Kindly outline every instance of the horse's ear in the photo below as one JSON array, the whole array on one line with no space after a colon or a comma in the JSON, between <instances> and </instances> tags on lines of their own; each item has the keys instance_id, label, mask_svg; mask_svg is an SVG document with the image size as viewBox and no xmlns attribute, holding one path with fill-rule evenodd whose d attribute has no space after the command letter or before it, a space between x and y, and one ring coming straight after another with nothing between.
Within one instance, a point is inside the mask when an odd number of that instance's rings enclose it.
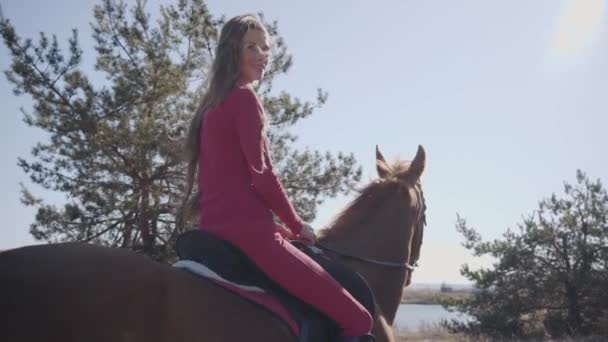
<instances>
[{"instance_id":1,"label":"horse's ear","mask_svg":"<svg viewBox=\"0 0 608 342\"><path fill-rule=\"evenodd\" d=\"M379 177L383 179L388 177L390 175L391 171L382 154L379 149L378 145L376 145L376 164L377 170Z\"/></svg>"},{"instance_id":2,"label":"horse's ear","mask_svg":"<svg viewBox=\"0 0 608 342\"><path fill-rule=\"evenodd\" d=\"M417 180L419 180L425 168L426 158L426 154L424 148L420 145L419 144L418 149L415 157L412 161L409 168L408 173L412 175Z\"/></svg>"}]
</instances>

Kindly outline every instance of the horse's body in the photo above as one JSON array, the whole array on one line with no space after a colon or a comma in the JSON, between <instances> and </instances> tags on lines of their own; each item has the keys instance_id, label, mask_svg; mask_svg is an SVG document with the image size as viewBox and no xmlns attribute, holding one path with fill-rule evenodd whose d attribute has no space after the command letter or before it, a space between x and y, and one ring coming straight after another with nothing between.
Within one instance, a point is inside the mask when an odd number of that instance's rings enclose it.
<instances>
[{"instance_id":1,"label":"horse's body","mask_svg":"<svg viewBox=\"0 0 608 342\"><path fill-rule=\"evenodd\" d=\"M176 342L247 341L290 342L295 341L286 325L266 311L235 295L183 271L153 261L129 251L74 243L24 247L0 253L0 341L115 341ZM378 342L393 341L391 327L405 286L411 281L411 269L405 266L418 260L422 235L424 205L419 179L424 167L424 151L420 148L412 163L389 168L378 151L377 156L380 181L370 184L332 226L322 232L318 244L339 252L368 259L364 261L345 257L343 261L366 279L376 299L376 312L373 331ZM376 264L375 260L400 264L391 266Z\"/></svg>"}]
</instances>

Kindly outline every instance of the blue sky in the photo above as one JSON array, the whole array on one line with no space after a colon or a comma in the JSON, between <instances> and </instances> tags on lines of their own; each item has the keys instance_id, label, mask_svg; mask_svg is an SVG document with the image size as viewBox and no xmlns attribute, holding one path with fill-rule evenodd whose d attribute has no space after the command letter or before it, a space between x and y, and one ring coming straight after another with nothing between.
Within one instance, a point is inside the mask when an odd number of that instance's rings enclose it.
<instances>
[{"instance_id":1,"label":"blue sky","mask_svg":"<svg viewBox=\"0 0 608 342\"><path fill-rule=\"evenodd\" d=\"M364 183L375 177L374 148L377 143L387 158L412 158L419 143L427 150L427 171L423 178L428 207L428 220L420 267L413 282L466 282L457 272L463 261L482 266L489 260L473 260L459 243L463 241L453 228L458 212L486 238L496 238L535 209L539 200L555 192L561 194L563 181L574 182L576 169L583 169L591 178L606 181L608 162L606 157L608 117L608 13L606 0L428 1L379 1L369 7L369 2L337 1L292 2L273 0L215 0L207 2L214 15L262 11L268 19L275 20L294 58L294 68L276 81L275 88L306 99L313 99L318 86L329 92L328 104L293 129L300 137L297 145L322 150L353 152L364 169ZM5 77L0 78L0 150L1 214L5 225L0 231L0 249L34 243L27 230L35 212L19 203L19 182L28 183L28 179L16 165L17 156L27 157L33 144L45 136L22 123L19 108L31 109L29 97L15 97ZM84 57L83 67L90 68L95 59L89 25L95 0L67 1L0 0L5 15L11 19L22 37L37 37L39 31L55 33L65 43L73 27L79 28ZM352 198L348 196L325 201L314 225L323 226ZM5 45L0 46L0 68L5 71L10 62ZM31 188L37 193L56 201L62 197ZM148 8L154 13L163 1L148 1Z\"/></svg>"}]
</instances>

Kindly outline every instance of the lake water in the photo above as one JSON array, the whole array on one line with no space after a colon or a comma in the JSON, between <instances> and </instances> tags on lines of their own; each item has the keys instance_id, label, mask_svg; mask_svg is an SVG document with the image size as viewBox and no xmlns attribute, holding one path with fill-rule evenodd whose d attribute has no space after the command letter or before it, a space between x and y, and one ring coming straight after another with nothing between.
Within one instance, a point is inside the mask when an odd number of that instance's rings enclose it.
<instances>
[{"instance_id":1,"label":"lake water","mask_svg":"<svg viewBox=\"0 0 608 342\"><path fill-rule=\"evenodd\" d=\"M443 318L448 320L452 319L467 320L467 316L457 312L449 312L440 305L430 305L408 304L401 304L397 312L394 326L397 328L415 330L424 324L432 324L439 323Z\"/></svg>"}]
</instances>

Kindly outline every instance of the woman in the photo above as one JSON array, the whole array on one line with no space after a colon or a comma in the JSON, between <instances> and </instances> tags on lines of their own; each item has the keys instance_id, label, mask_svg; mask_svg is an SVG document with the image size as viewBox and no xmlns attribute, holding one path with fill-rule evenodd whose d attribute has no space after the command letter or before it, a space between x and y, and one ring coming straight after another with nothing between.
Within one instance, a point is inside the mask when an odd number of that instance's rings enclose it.
<instances>
[{"instance_id":1,"label":"woman","mask_svg":"<svg viewBox=\"0 0 608 342\"><path fill-rule=\"evenodd\" d=\"M252 86L256 82L261 80L269 59L270 50L268 33L258 18L252 15L242 15L230 19L222 29L210 75L208 89L191 124L188 136L189 184L190 193L197 167L200 210L200 227L213 234L236 245L254 261L261 270L292 294L313 306L336 321L342 329L340 341L374 341L371 336L372 318L365 308L316 263L286 240L299 238L313 244L316 238L313 229L298 216L273 168L269 143L264 130L265 112ZM273 212L288 226L287 230L273 221Z\"/></svg>"}]
</instances>

